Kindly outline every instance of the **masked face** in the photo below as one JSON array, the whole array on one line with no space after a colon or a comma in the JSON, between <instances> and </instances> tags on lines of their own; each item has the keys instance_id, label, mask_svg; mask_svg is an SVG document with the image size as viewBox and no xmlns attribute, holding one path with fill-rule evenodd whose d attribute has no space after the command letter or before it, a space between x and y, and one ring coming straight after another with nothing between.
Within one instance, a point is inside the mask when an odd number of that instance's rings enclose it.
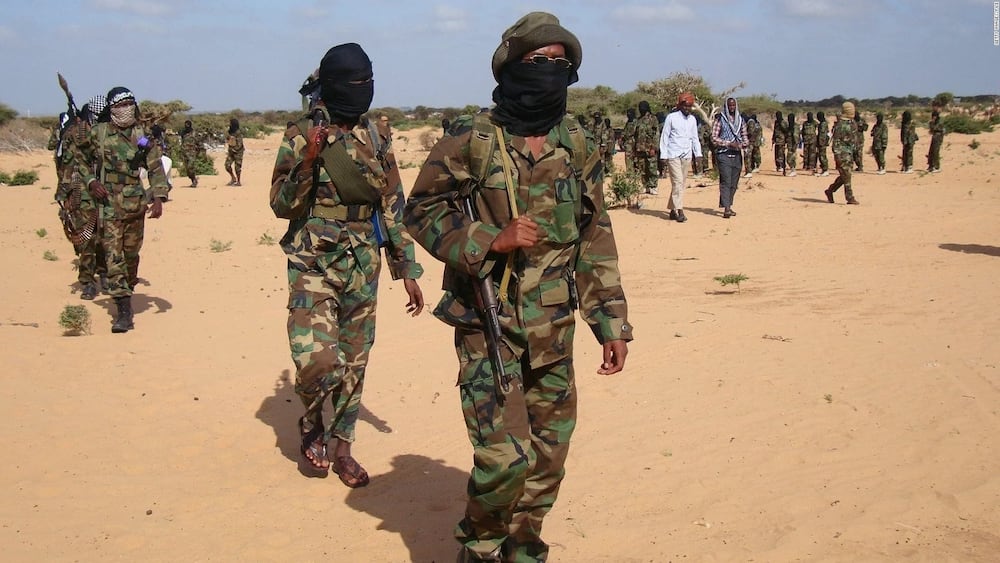
<instances>
[{"instance_id":1,"label":"masked face","mask_svg":"<svg viewBox=\"0 0 1000 563\"><path fill-rule=\"evenodd\" d=\"M111 119L112 123L117 127L123 129L128 128L134 125L136 121L136 107L134 101L123 101L110 107Z\"/></svg>"}]
</instances>

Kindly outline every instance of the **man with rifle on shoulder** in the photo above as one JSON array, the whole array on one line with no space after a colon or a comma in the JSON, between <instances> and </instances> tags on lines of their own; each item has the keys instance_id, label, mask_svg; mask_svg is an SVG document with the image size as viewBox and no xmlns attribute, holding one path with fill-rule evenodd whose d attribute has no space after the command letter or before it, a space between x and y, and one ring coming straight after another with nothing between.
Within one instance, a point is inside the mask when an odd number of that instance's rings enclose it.
<instances>
[{"instance_id":1,"label":"man with rifle on shoulder","mask_svg":"<svg viewBox=\"0 0 1000 563\"><path fill-rule=\"evenodd\" d=\"M276 157L269 203L277 218L289 219L289 228L280 242L288 260L288 339L296 369L295 390L307 411L299 422L303 460L312 472L327 473L331 467L345 485L352 488L368 485L370 476L352 455L352 451L366 369L375 334L375 318L382 246L392 279L401 279L408 296L406 311L416 317L425 305L417 280L424 270L415 260L415 248L401 224L404 199L402 184L391 148L384 148L376 131L359 125L361 116L368 111L374 94L372 63L363 49L355 42L332 47L323 57L318 70L299 91L310 104L310 113L288 127ZM324 419L323 409L329 397L333 413Z\"/></svg>"},{"instance_id":2,"label":"man with rifle on shoulder","mask_svg":"<svg viewBox=\"0 0 1000 563\"><path fill-rule=\"evenodd\" d=\"M404 220L414 239L445 265L443 298L434 310L435 316L455 328L455 345L459 362L458 385L475 467L470 476L465 516L455 529L460 561L543 561L549 548L541 538L542 521L556 500L575 423L577 398L572 349L577 307L603 348L603 359L596 372L607 376L623 369L632 332L619 273L616 245L603 194L603 164L593 138L566 110L568 86L577 81L583 51L579 42L552 14L533 11L504 32L492 60L495 108L491 112L459 117L431 151L418 176L407 203ZM495 320L488 293L495 290L499 309ZM491 326L499 323L499 336Z\"/></svg>"}]
</instances>

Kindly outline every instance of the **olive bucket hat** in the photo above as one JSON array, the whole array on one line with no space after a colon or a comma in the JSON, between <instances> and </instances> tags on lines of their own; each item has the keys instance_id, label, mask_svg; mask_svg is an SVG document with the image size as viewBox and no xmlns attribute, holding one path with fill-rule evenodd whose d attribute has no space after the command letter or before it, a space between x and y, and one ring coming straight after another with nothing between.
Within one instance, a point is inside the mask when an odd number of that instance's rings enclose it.
<instances>
[{"instance_id":1,"label":"olive bucket hat","mask_svg":"<svg viewBox=\"0 0 1000 563\"><path fill-rule=\"evenodd\" d=\"M502 34L501 42L492 57L492 69L495 79L499 82L501 70L506 63L519 59L528 53L542 46L559 43L565 47L567 58L577 70L582 62L582 48L576 36L560 25L557 16L544 12L532 12L522 17Z\"/></svg>"}]
</instances>

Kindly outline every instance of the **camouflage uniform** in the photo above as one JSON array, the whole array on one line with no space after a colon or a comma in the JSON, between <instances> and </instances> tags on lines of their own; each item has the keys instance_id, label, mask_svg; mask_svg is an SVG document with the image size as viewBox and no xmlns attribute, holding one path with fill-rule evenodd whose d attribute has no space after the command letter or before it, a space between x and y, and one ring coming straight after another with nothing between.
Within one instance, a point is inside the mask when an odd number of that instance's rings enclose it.
<instances>
[{"instance_id":1,"label":"camouflage uniform","mask_svg":"<svg viewBox=\"0 0 1000 563\"><path fill-rule=\"evenodd\" d=\"M199 154L204 152L204 143L202 135L191 129L186 128L181 131L181 155L185 174L190 179L192 187L197 187L198 183L196 172L196 164Z\"/></svg>"},{"instance_id":2,"label":"camouflage uniform","mask_svg":"<svg viewBox=\"0 0 1000 563\"><path fill-rule=\"evenodd\" d=\"M749 141L749 145L746 150L745 169L745 173L749 175L758 170L761 163L761 146L763 142L763 133L762 128L759 122L755 117L746 120L746 128Z\"/></svg>"},{"instance_id":3,"label":"camouflage uniform","mask_svg":"<svg viewBox=\"0 0 1000 563\"><path fill-rule=\"evenodd\" d=\"M624 153L626 166L626 173L631 173L636 170L635 141L635 134L637 122L634 116L634 110L629 108L629 118L623 129L621 141L621 147Z\"/></svg>"},{"instance_id":4,"label":"camouflage uniform","mask_svg":"<svg viewBox=\"0 0 1000 563\"><path fill-rule=\"evenodd\" d=\"M227 155L224 166L226 170L234 179L229 185L239 185L240 182L243 158L245 149L241 130L237 127L234 131L228 132L226 137Z\"/></svg>"},{"instance_id":5,"label":"camouflage uniform","mask_svg":"<svg viewBox=\"0 0 1000 563\"><path fill-rule=\"evenodd\" d=\"M865 139L865 134L870 126L861 117L859 112L855 119L857 132L854 147L854 152L852 156L855 167L855 171L863 172L863 150Z\"/></svg>"},{"instance_id":6,"label":"camouflage uniform","mask_svg":"<svg viewBox=\"0 0 1000 563\"><path fill-rule=\"evenodd\" d=\"M84 119L78 118L67 127L63 139L63 160L65 164L60 181L60 188L56 194L56 200L60 205L63 213L68 215L72 224L76 226L83 226L95 222L95 233L86 240L73 242L75 252L78 258L78 281L83 291L82 296L90 300L95 294L96 275L104 276L107 268L103 246L98 244L100 234L95 221L98 210L98 206L89 190L85 189L73 157L78 152L77 145L86 143L92 126Z\"/></svg>"},{"instance_id":7,"label":"camouflage uniform","mask_svg":"<svg viewBox=\"0 0 1000 563\"><path fill-rule=\"evenodd\" d=\"M786 124L782 117L780 112L776 112L775 119L773 127L772 140L776 170L784 174L786 170L786 164L785 160L786 154L787 130Z\"/></svg>"},{"instance_id":8,"label":"camouflage uniform","mask_svg":"<svg viewBox=\"0 0 1000 563\"><path fill-rule=\"evenodd\" d=\"M295 390L306 409L302 422L304 433L323 428L323 444L334 437L348 443L353 442L369 355L374 342L378 284L382 261L372 219L375 207L380 205L388 237L386 259L392 279L418 279L424 270L415 260L413 241L406 235L401 222L404 202L402 182L390 147L382 161L376 158L369 130L360 126L347 131L331 124L328 143L341 143L370 186L380 194L380 201L374 205L346 205L324 166L319 167L314 203L304 217L290 221L281 245L288 259L287 272L289 293L287 329L292 358L297 370ZM289 127L279 148L272 176L272 206L277 192L309 193L313 186L313 173L301 169L306 143L302 130L309 122L305 120ZM328 396L333 412L324 421L323 408ZM380 143L386 147L388 139L382 138Z\"/></svg>"},{"instance_id":9,"label":"camouflage uniform","mask_svg":"<svg viewBox=\"0 0 1000 563\"><path fill-rule=\"evenodd\" d=\"M871 151L877 164L879 173L884 173L885 169L885 155L888 139L888 125L883 121L883 116L880 112L877 116L876 124L873 126L871 134L872 140Z\"/></svg>"},{"instance_id":10,"label":"camouflage uniform","mask_svg":"<svg viewBox=\"0 0 1000 563\"><path fill-rule=\"evenodd\" d=\"M931 137L929 151L927 156L928 160L928 172L934 172L940 171L940 166L941 162L940 151L942 146L945 129L938 113L934 111L928 125L929 131Z\"/></svg>"},{"instance_id":11,"label":"camouflage uniform","mask_svg":"<svg viewBox=\"0 0 1000 563\"><path fill-rule=\"evenodd\" d=\"M801 135L803 147L803 156L804 160L803 167L804 170L814 170L816 166L817 153L818 131L817 123L813 118L812 113L808 113L807 118L803 123L801 127Z\"/></svg>"},{"instance_id":12,"label":"camouflage uniform","mask_svg":"<svg viewBox=\"0 0 1000 563\"><path fill-rule=\"evenodd\" d=\"M600 144L601 154L606 175L610 175L614 170L614 165L613 158L616 152L616 142L614 129L611 125L610 120L605 119L601 135L597 140Z\"/></svg>"},{"instance_id":13,"label":"camouflage uniform","mask_svg":"<svg viewBox=\"0 0 1000 563\"><path fill-rule=\"evenodd\" d=\"M715 152L711 137L712 126L703 120L699 119L698 128L699 138L702 148L702 156L700 160L700 167L699 174L706 174L713 166L717 167Z\"/></svg>"},{"instance_id":14,"label":"camouflage uniform","mask_svg":"<svg viewBox=\"0 0 1000 563\"><path fill-rule=\"evenodd\" d=\"M433 313L455 329L455 343L460 365L458 382L469 438L474 448L475 467L469 480L467 513L455 532L460 542L481 557L494 557L502 545L508 561L544 560L548 549L540 537L542 520L556 500L575 423L577 397L572 356L576 308L601 343L632 338L617 262L617 253L610 219L604 206L601 166L593 145L575 148L568 131L574 121L567 117L548 132L538 160L534 160L524 138L506 132L495 146L506 150L513 162L513 181L519 215L530 215L539 226L539 242L516 251L511 285L506 296L498 293L503 339L500 347L507 372L516 376L502 406L497 402L482 323L474 305L473 279L492 276L496 288L506 261L488 250L511 216L500 151L494 148L487 172L474 200L482 222L469 220L454 203L472 177L469 142L473 135L473 118L464 115L431 151L412 189L403 218L415 240L445 264L444 295ZM574 170L572 150L587 150L585 170ZM578 303L574 302L574 285L578 290Z\"/></svg>"},{"instance_id":15,"label":"camouflage uniform","mask_svg":"<svg viewBox=\"0 0 1000 563\"><path fill-rule=\"evenodd\" d=\"M657 155L659 143L659 127L654 113L646 112L637 119L635 138L636 165L647 194L656 194L659 177L658 159Z\"/></svg>"},{"instance_id":16,"label":"camouflage uniform","mask_svg":"<svg viewBox=\"0 0 1000 563\"><path fill-rule=\"evenodd\" d=\"M145 168L152 196L162 201L166 199L168 184L163 168L160 148L137 120L132 126L122 129L109 122L98 123L92 128L84 141L77 146L74 157L83 185L89 186L96 179L108 190L108 203L100 205L100 220L103 224L99 243L105 252L107 267L107 293L117 299L130 297L138 280L139 254L143 244L145 219L147 208L147 193L140 180L140 168ZM147 151L140 150L139 145L144 138L147 143Z\"/></svg>"},{"instance_id":17,"label":"camouflage uniform","mask_svg":"<svg viewBox=\"0 0 1000 563\"><path fill-rule=\"evenodd\" d=\"M785 129L786 151L786 157L785 161L786 167L785 175L792 176L796 175L797 159L798 150L800 138L799 132L794 119L794 114L789 114L787 125Z\"/></svg>"},{"instance_id":18,"label":"camouflage uniform","mask_svg":"<svg viewBox=\"0 0 1000 563\"><path fill-rule=\"evenodd\" d=\"M902 171L905 173L912 172L913 160L913 152L915 144L919 139L917 132L909 111L904 111L902 120L900 133L902 148Z\"/></svg>"},{"instance_id":19,"label":"camouflage uniform","mask_svg":"<svg viewBox=\"0 0 1000 563\"><path fill-rule=\"evenodd\" d=\"M841 115L834 125L832 136L832 150L839 175L826 191L827 198L832 202L833 194L843 185L848 203L856 203L852 187L852 165L858 130L855 120Z\"/></svg>"},{"instance_id":20,"label":"camouflage uniform","mask_svg":"<svg viewBox=\"0 0 1000 563\"><path fill-rule=\"evenodd\" d=\"M825 117L821 112L818 116L816 159L818 163L820 174L828 174L829 166L827 151L830 142L829 127Z\"/></svg>"}]
</instances>

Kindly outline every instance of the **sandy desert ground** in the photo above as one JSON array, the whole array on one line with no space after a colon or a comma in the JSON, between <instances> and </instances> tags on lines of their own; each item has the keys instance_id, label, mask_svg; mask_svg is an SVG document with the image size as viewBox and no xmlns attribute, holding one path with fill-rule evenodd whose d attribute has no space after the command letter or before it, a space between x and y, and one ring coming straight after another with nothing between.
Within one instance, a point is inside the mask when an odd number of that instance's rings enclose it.
<instances>
[{"instance_id":1,"label":"sandy desert ground","mask_svg":"<svg viewBox=\"0 0 1000 563\"><path fill-rule=\"evenodd\" d=\"M635 335L624 374L598 376L599 347L584 328L577 343L580 419L561 497L545 524L552 560L596 562L865 561L990 562L1000 560L1000 182L1000 132L975 137L946 136L941 174L898 174L898 130L892 129L889 175L856 174L857 207L826 203L822 191L832 178L778 177L767 154L762 171L739 185L733 219L720 218L717 185L691 186L686 196L688 223L666 221L667 179L642 210L611 210ZM0 335L6 382L0 390L0 438L7 461L0 466L0 551L5 561L452 561L457 547L450 534L464 507L464 484L471 460L454 385L457 369L448 328L427 312L414 319L404 314L405 291L384 272L378 327L354 453L373 476L369 487L350 491L335 478L308 478L300 472L296 420L302 408L294 394L285 325L286 286L283 254L277 245L258 244L263 235L279 239L286 225L271 214L266 198L279 135L248 141L243 188L226 187L221 153L214 153L220 176L205 176L196 190L179 177L161 219L148 221L133 332L111 335L111 299L79 300L71 245L63 238L53 199L55 177L49 153L0 154L0 170L36 169L41 180L29 187L0 187L0 254L7 273L0 282ZM85 303L94 319L92 335L65 336L57 321L65 305ZM423 159L416 131L404 131L395 140L407 188ZM420 282L430 305L440 296L441 266L419 250L426 274ZM739 292L712 279L732 272L748 275ZM922 169L929 136L923 130L915 159ZM232 244L226 252L212 252L212 240Z\"/></svg>"}]
</instances>

